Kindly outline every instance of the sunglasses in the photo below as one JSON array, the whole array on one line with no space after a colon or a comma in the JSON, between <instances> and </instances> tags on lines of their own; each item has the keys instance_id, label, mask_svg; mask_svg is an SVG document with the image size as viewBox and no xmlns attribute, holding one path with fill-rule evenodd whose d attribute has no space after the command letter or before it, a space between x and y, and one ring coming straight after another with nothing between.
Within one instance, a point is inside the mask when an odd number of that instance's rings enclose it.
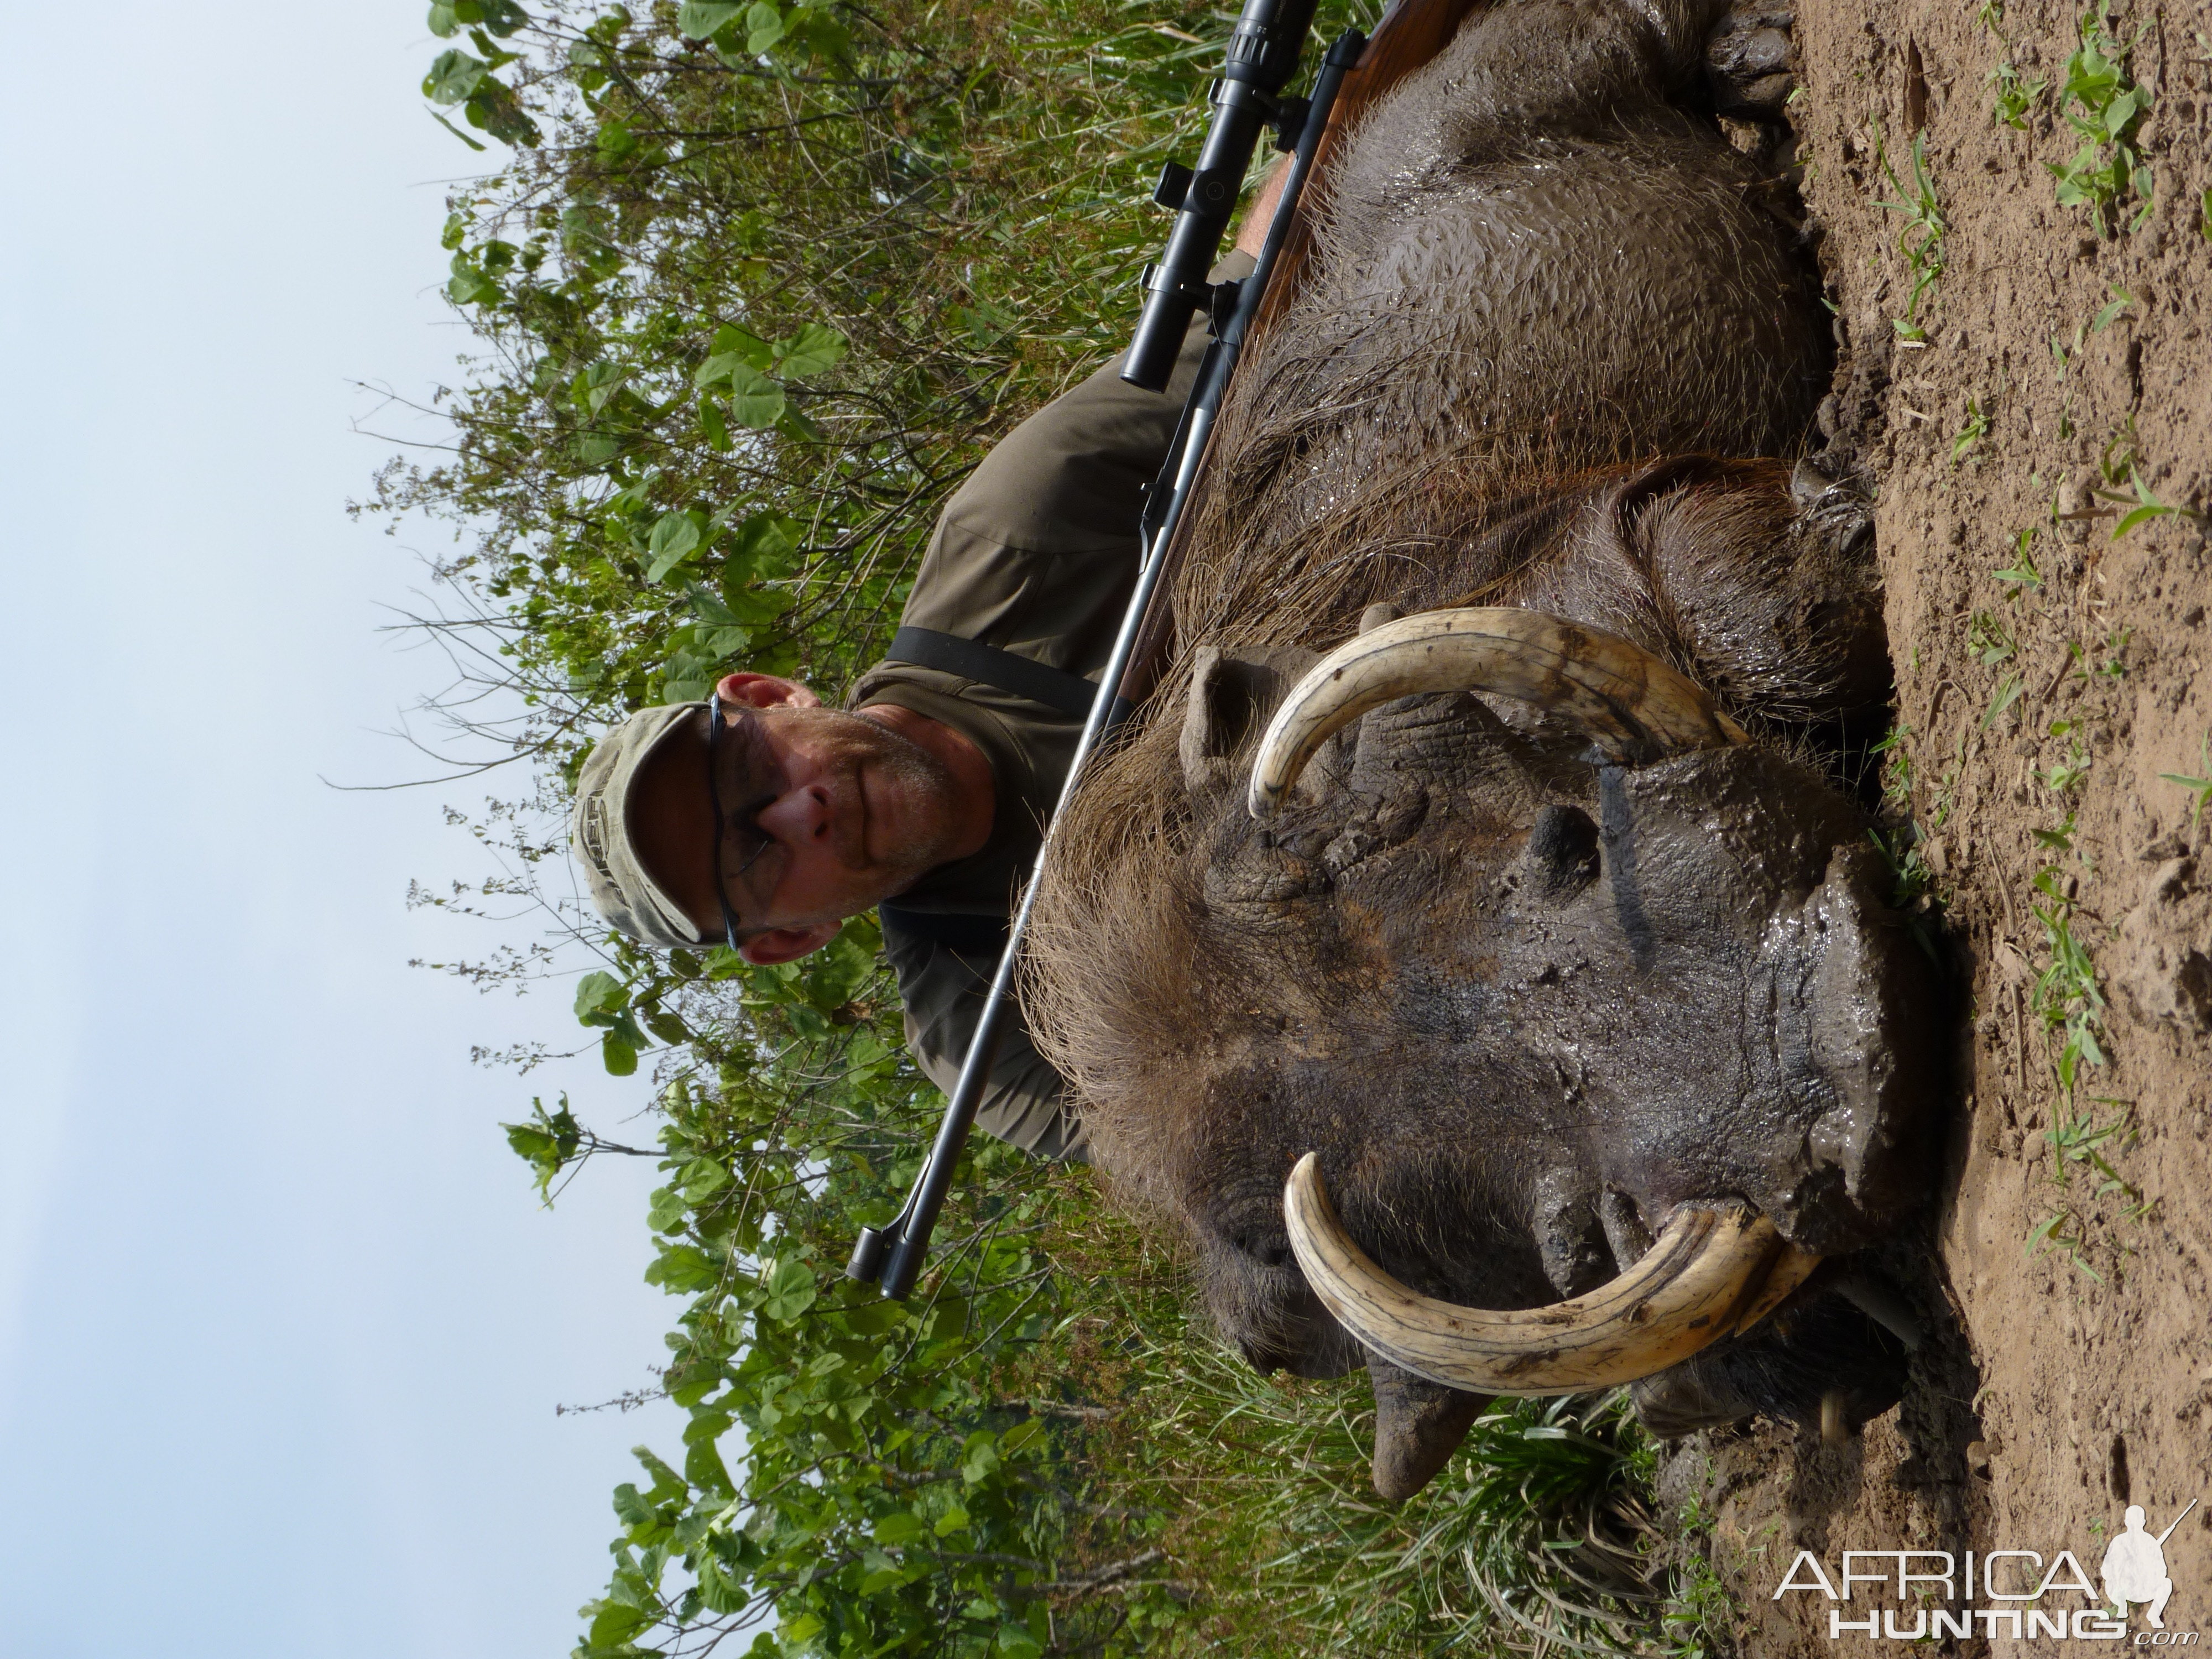
<instances>
[{"instance_id":1,"label":"sunglasses","mask_svg":"<svg viewBox=\"0 0 2212 1659\"><path fill-rule=\"evenodd\" d=\"M755 822L757 813L773 800L772 794L732 815L725 811L719 787L718 755L726 726L720 697L709 697L709 743L708 753L708 784L715 821L713 871L728 946L734 952L740 949L741 924L726 893L730 878L742 878L772 843L772 838ZM725 848L731 849L738 860L734 869L726 869Z\"/></svg>"}]
</instances>

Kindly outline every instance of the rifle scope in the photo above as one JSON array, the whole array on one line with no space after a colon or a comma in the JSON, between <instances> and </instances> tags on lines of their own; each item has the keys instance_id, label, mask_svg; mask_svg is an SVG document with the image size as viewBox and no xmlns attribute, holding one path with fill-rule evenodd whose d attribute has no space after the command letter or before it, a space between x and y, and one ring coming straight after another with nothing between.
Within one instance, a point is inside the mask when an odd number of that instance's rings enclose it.
<instances>
[{"instance_id":1,"label":"rifle scope","mask_svg":"<svg viewBox=\"0 0 2212 1659\"><path fill-rule=\"evenodd\" d=\"M1146 267L1140 282L1145 298L1140 319L1119 375L1122 380L1155 392L1166 389L1194 313L1212 298L1206 277L1235 209L1259 132L1270 121L1279 125L1285 150L1292 146L1306 111L1303 100L1281 99L1279 94L1294 70L1312 19L1316 0L1246 0L1230 42L1225 68L1208 94L1215 114L1195 172L1170 161L1162 173L1153 199L1178 211L1163 259Z\"/></svg>"}]
</instances>

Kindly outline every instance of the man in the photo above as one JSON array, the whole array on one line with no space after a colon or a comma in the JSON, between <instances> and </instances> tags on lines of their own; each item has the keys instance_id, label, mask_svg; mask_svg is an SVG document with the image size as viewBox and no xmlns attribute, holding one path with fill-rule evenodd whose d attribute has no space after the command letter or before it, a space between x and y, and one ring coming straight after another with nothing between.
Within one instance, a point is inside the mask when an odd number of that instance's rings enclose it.
<instances>
[{"instance_id":1,"label":"man","mask_svg":"<svg viewBox=\"0 0 2212 1659\"><path fill-rule=\"evenodd\" d=\"M2154 1629L2164 1630L2162 1613L2173 1589L2162 1553L2162 1544L2174 1528L2155 1536L2147 1534L2143 1508L2130 1504L2124 1512L2124 1531L2112 1540L2100 1566L2106 1598L2114 1608L2114 1617L2124 1620L2130 1602L2147 1605L2148 1621Z\"/></svg>"},{"instance_id":2,"label":"man","mask_svg":"<svg viewBox=\"0 0 2212 1659\"><path fill-rule=\"evenodd\" d=\"M904 1006L907 1037L922 1072L950 1093L966 1054L1020 885L1030 870L1134 582L1142 491L1162 464L1206 343L1194 325L1167 392L1151 394L1119 381L1117 360L1025 422L996 447L945 506L888 655L862 676L838 709L796 681L741 671L720 680L709 703L643 708L597 744L580 776L571 837L600 915L634 939L665 948L726 943L756 964L791 961L828 943L847 917L876 908ZM975 1121L988 1133L1040 1156L1081 1161L1084 1144L1060 1080L1017 1023L1007 1029ZM1249 273L1284 174L1280 167L1262 190L1216 281Z\"/></svg>"}]
</instances>

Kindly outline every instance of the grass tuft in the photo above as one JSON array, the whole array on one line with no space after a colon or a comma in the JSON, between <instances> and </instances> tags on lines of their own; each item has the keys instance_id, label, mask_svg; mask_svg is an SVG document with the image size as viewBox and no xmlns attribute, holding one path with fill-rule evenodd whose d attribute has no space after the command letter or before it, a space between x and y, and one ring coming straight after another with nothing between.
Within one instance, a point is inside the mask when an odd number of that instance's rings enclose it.
<instances>
[{"instance_id":1,"label":"grass tuft","mask_svg":"<svg viewBox=\"0 0 2212 1659\"><path fill-rule=\"evenodd\" d=\"M2181 787L2191 793L2191 819L2192 830L2201 826L2202 817L2208 802L2212 802L2212 736L2200 738L2200 775L2194 775L2162 773L2158 775L2162 781Z\"/></svg>"},{"instance_id":2,"label":"grass tuft","mask_svg":"<svg viewBox=\"0 0 2212 1659\"><path fill-rule=\"evenodd\" d=\"M1900 215L1905 219L1896 242L1911 279L1905 317L1892 320L1899 339L1923 343L1927 335L1919 320L1920 302L1943 273L1945 258L1943 243L1948 227L1926 167L1923 133L1914 135L1909 151L1912 181L1910 188L1900 179L1887 156L1878 123L1872 126L1876 164L1897 196L1879 204L1883 210Z\"/></svg>"}]
</instances>

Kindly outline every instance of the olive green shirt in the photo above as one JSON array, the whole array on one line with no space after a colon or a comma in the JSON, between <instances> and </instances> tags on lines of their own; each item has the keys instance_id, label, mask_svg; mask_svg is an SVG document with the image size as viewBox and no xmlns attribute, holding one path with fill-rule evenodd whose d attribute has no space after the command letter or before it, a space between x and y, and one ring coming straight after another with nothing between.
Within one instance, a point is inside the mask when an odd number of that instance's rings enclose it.
<instances>
[{"instance_id":1,"label":"olive green shirt","mask_svg":"<svg viewBox=\"0 0 2212 1659\"><path fill-rule=\"evenodd\" d=\"M1161 468L1206 345L1204 328L1193 325L1167 392L1150 393L1118 380L1119 358L1018 425L977 467L945 507L902 616L902 623L981 642L1094 682L1103 671L1135 582L1144 490ZM994 686L917 664L886 659L861 675L847 700L851 708L890 702L945 723L973 741L992 768L995 808L990 838L976 854L938 866L892 902L897 909L964 919L945 931L981 935L956 945L886 923L885 950L898 979L908 1043L923 1073L949 1094L956 1083L999 957L990 931L1011 916L1072 760L1083 720ZM1082 1130L1067 1112L1063 1083L1016 1020L1007 1028L975 1121L990 1134L1042 1156L1083 1160ZM1242 278L1252 269L1249 256L1233 252L1212 272L1214 280Z\"/></svg>"}]
</instances>

